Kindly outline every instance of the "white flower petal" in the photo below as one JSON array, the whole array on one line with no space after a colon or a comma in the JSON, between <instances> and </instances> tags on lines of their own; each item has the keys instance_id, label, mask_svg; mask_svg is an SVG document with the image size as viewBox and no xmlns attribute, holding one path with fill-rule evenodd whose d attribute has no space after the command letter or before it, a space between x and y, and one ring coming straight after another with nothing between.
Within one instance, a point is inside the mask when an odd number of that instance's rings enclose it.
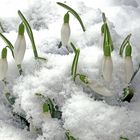
<instances>
[{"instance_id":1,"label":"white flower petal","mask_svg":"<svg viewBox=\"0 0 140 140\"><path fill-rule=\"evenodd\" d=\"M113 96L112 92L104 86L102 85L97 84L95 81L91 81L89 84L89 86L92 90L101 95L106 96Z\"/></svg>"},{"instance_id":2,"label":"white flower petal","mask_svg":"<svg viewBox=\"0 0 140 140\"><path fill-rule=\"evenodd\" d=\"M61 38L62 44L65 48L66 47L69 41L70 35L70 28L69 23L64 23L61 29Z\"/></svg>"},{"instance_id":3,"label":"white flower petal","mask_svg":"<svg viewBox=\"0 0 140 140\"><path fill-rule=\"evenodd\" d=\"M14 55L15 61L17 65L22 63L24 56L26 48L26 44L25 37L24 36L18 35L17 39L14 46Z\"/></svg>"},{"instance_id":4,"label":"white flower petal","mask_svg":"<svg viewBox=\"0 0 140 140\"><path fill-rule=\"evenodd\" d=\"M102 68L102 72L104 80L108 83L110 83L112 80L113 66L112 58L109 56L105 57L107 56L104 56L103 61Z\"/></svg>"},{"instance_id":5,"label":"white flower petal","mask_svg":"<svg viewBox=\"0 0 140 140\"><path fill-rule=\"evenodd\" d=\"M0 80L3 80L6 76L8 68L8 63L6 58L4 59L0 59Z\"/></svg>"},{"instance_id":6,"label":"white flower petal","mask_svg":"<svg viewBox=\"0 0 140 140\"><path fill-rule=\"evenodd\" d=\"M128 57L130 56L126 57L125 57L124 61L124 65L125 73L124 72L125 76L125 82L128 84L130 81L134 72L133 64L132 59L132 57Z\"/></svg>"}]
</instances>

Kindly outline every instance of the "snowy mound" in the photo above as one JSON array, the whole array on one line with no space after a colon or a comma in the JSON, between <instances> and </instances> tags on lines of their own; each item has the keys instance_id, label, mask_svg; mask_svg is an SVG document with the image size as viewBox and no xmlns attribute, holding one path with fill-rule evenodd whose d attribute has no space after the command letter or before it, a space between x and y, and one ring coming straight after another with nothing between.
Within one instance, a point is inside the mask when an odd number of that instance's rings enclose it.
<instances>
[{"instance_id":1,"label":"snowy mound","mask_svg":"<svg viewBox=\"0 0 140 140\"><path fill-rule=\"evenodd\" d=\"M60 35L61 27L63 23L63 17L66 12L67 11L56 4L57 0L37 0L33 1L29 0L20 1L16 0L1 0L0 11L0 30L14 45L17 35L17 28L20 22L20 18L18 17L17 10L21 10L27 18L33 30L35 40L38 51L39 54L47 59L47 61L39 61L34 59L31 44L26 32L25 37L27 41L27 48L22 66L24 74L19 76L17 68L9 50L8 51L8 61L9 67L6 79L7 83L6 89L2 81L0 83L0 136L0 140L66 140L65 131L69 130L72 135L78 140L119 140L121 136L126 137L130 140L140 140L140 97L139 92L140 76L139 72L133 82L133 85L135 89L135 94L130 103L126 102L121 102L119 98L125 86L124 77L124 64L118 53L119 48L123 40L128 34L132 34L131 42L133 50L133 57L134 69L137 69L140 62L139 50L140 26L140 4L139 0L107 0L100 0L90 1L78 0L74 1L66 0L65 3L77 11L82 19L87 31L83 32L76 19L72 16L70 16L71 35L70 41L74 43L77 48L80 48L80 54L78 66L79 73L82 73L94 81L102 85L105 85L111 92L114 95L110 97L102 97L83 84L79 81L73 82L71 75L71 67L75 53L70 52L64 47L58 48L61 39ZM114 66L113 77L111 84L109 86L103 81L101 76L102 52L101 25L102 27L102 11L106 14L115 49L112 54L112 58ZM49 113L43 113L42 106L46 97L52 99L62 113L62 119L52 118ZM12 108L16 115L14 116L3 93L8 90L12 96L16 98ZM5 47L5 43L0 39L1 48ZM21 122L21 116L24 116L25 122ZM61 3L65 1L60 0ZM16 114L23 114L20 116Z\"/></svg>"}]
</instances>

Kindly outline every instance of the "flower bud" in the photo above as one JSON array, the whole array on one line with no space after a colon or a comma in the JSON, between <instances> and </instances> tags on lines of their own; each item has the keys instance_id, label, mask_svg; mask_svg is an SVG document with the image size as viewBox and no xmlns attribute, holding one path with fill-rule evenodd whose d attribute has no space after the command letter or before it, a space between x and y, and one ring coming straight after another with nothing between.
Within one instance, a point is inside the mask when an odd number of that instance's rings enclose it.
<instances>
[{"instance_id":1,"label":"flower bud","mask_svg":"<svg viewBox=\"0 0 140 140\"><path fill-rule=\"evenodd\" d=\"M124 66L125 74L124 72L125 76L125 81L127 85L131 80L132 76L134 72L133 64L132 57L130 56L126 56L124 59Z\"/></svg>"},{"instance_id":2,"label":"flower bud","mask_svg":"<svg viewBox=\"0 0 140 140\"><path fill-rule=\"evenodd\" d=\"M71 33L69 23L69 16L68 12L67 12L64 17L64 22L61 29L61 36L62 46L67 47L69 41L70 35L70 31Z\"/></svg>"},{"instance_id":3,"label":"flower bud","mask_svg":"<svg viewBox=\"0 0 140 140\"><path fill-rule=\"evenodd\" d=\"M14 46L14 58L17 65L21 64L23 60L26 48L26 43L24 35L24 26L22 22L19 26L19 29L17 39Z\"/></svg>"},{"instance_id":4,"label":"flower bud","mask_svg":"<svg viewBox=\"0 0 140 140\"><path fill-rule=\"evenodd\" d=\"M5 48L4 47L1 54L0 65L0 80L3 80L6 76L8 68L7 55L7 49Z\"/></svg>"}]
</instances>

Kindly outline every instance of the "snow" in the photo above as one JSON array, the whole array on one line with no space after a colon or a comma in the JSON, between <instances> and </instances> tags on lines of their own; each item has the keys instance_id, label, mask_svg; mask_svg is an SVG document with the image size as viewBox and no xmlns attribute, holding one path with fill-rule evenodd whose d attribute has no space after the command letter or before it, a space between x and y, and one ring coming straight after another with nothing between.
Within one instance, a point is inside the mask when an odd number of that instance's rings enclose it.
<instances>
[{"instance_id":1,"label":"snow","mask_svg":"<svg viewBox=\"0 0 140 140\"><path fill-rule=\"evenodd\" d=\"M123 103L118 100L125 85L124 76L124 62L118 55L118 50L121 43L126 36L130 33L132 33L131 44L132 42L134 68L136 69L140 61L139 53L140 23L140 0L99 0L86 0L88 1L80 0L73 1L66 0L65 3L75 9L80 15L86 27L86 32L83 32L76 19L70 14L71 37L70 40L74 43L77 48L80 48L80 56L78 66L79 73L85 74L91 79L102 85L105 85L113 93L113 97L103 97L95 93L79 81L73 82L71 75L71 67L74 55L74 53L68 53L67 49L63 47L58 50L58 46L60 39L60 33L63 22L63 16L67 11L56 4L57 0L34 0L36 1L26 0L21 1L15 0L0 0L0 21L5 31L4 35L14 44L17 37L17 28L21 18L18 17L17 10L20 9L27 18L33 29L34 36L39 55L40 56L47 58L47 62L36 60L34 58L30 41L26 33L25 36L27 43L27 48L22 66L24 74L20 77L15 63L11 55L10 51L8 51L8 59L9 67L6 80L8 81L7 89L16 99L13 110L18 113L24 113L27 119L32 125L31 131L28 131L19 120L13 116L10 108L4 96L3 91L5 91L3 83L0 81L0 140L47 140L66 140L65 135L65 130L70 130L73 136L79 140L119 140L120 135L126 137L130 140L140 140L140 108L140 97L139 92L140 74L138 73L133 83L135 90L135 95L130 103L124 102ZM105 81L101 78L102 46L102 41L100 28L102 24L102 12L106 13L112 37L114 42L115 50L112 55L114 65L113 80L110 86L106 85ZM42 110L43 100L35 93L39 93L54 100L62 112L62 120L54 119L48 114L44 114ZM4 42L0 39L1 50L5 46ZM36 129L41 129L42 131L37 132ZM60 0L61 3L65 1Z\"/></svg>"}]
</instances>

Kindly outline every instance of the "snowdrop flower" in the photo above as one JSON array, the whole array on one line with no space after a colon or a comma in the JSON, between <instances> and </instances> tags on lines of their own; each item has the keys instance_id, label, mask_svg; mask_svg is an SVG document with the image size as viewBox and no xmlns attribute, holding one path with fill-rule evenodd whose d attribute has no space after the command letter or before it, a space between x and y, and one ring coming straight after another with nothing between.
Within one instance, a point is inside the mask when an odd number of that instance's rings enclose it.
<instances>
[{"instance_id":1,"label":"snowdrop flower","mask_svg":"<svg viewBox=\"0 0 140 140\"><path fill-rule=\"evenodd\" d=\"M125 76L125 81L127 85L131 80L132 77L134 73L133 63L131 53L132 53L132 49L130 44L128 44L125 51L124 65L125 73L124 72Z\"/></svg>"},{"instance_id":2,"label":"snowdrop flower","mask_svg":"<svg viewBox=\"0 0 140 140\"><path fill-rule=\"evenodd\" d=\"M112 40L108 25L107 26L106 18L104 13L102 13L103 19L104 24L102 25L101 30L103 37L104 35L103 46L103 51L104 53L102 67L102 74L105 81L109 84L111 83L112 79L113 68L113 64L111 56L111 53L114 49Z\"/></svg>"},{"instance_id":3,"label":"snowdrop flower","mask_svg":"<svg viewBox=\"0 0 140 140\"><path fill-rule=\"evenodd\" d=\"M124 40L120 48L120 52L119 53L122 58L123 56L124 48L125 50L124 66L124 70L125 72L124 73L125 77L125 81L127 85L131 82L131 79L134 73L133 63L131 53L132 55L132 48L130 44L130 40L131 34L129 34Z\"/></svg>"},{"instance_id":4,"label":"snowdrop flower","mask_svg":"<svg viewBox=\"0 0 140 140\"><path fill-rule=\"evenodd\" d=\"M17 65L20 65L22 63L24 56L26 48L26 43L24 35L24 26L22 22L19 26L18 34L17 39L14 46L14 58Z\"/></svg>"},{"instance_id":5,"label":"snowdrop flower","mask_svg":"<svg viewBox=\"0 0 140 140\"><path fill-rule=\"evenodd\" d=\"M67 12L64 17L64 22L61 29L61 36L62 46L67 47L69 41L70 35L70 31L71 33L69 23L69 13Z\"/></svg>"},{"instance_id":6,"label":"snowdrop flower","mask_svg":"<svg viewBox=\"0 0 140 140\"><path fill-rule=\"evenodd\" d=\"M3 49L1 54L0 65L0 80L4 80L4 79L6 76L8 68L7 55L7 51L6 47L4 48Z\"/></svg>"},{"instance_id":7,"label":"snowdrop flower","mask_svg":"<svg viewBox=\"0 0 140 140\"><path fill-rule=\"evenodd\" d=\"M97 84L97 82L92 80L92 81L88 79L89 84L88 85L92 90L101 95L106 96L112 96L113 95L111 91L104 86L99 84Z\"/></svg>"}]
</instances>

